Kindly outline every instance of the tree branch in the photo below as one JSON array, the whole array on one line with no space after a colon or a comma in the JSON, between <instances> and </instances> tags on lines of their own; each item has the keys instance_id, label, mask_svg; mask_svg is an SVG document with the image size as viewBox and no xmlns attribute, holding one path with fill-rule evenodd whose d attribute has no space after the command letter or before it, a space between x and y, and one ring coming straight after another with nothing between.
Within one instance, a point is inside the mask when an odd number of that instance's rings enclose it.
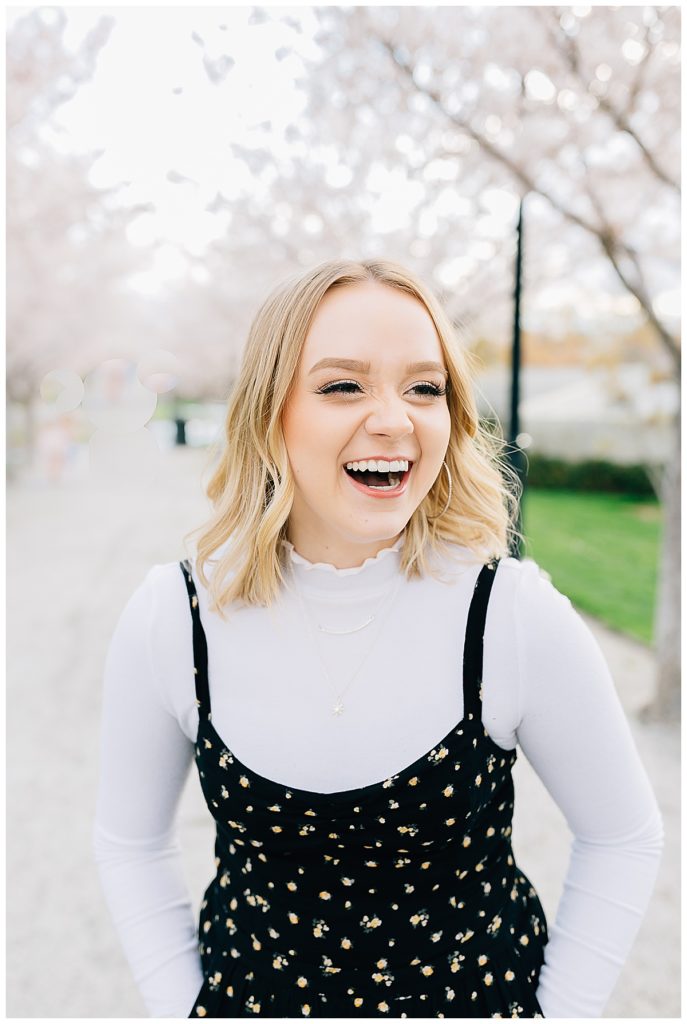
<instances>
[{"instance_id":1,"label":"tree branch","mask_svg":"<svg viewBox=\"0 0 687 1024\"><path fill-rule=\"evenodd\" d=\"M580 215L545 189L537 185L532 177L509 156L487 139L466 120L446 110L438 93L429 87L419 85L415 79L411 65L400 57L392 43L379 36L378 41L414 89L427 97L434 103L444 116L473 139L483 151L507 169L524 190L538 194L543 198L568 221L596 238L624 288L636 298L650 323L669 353L679 376L681 357L678 340L666 329L657 316L650 299L641 281L631 281L621 265L622 256L626 256L635 262L633 256L624 244L615 237L612 229L601 216L601 228ZM587 193L593 203L595 198L587 188Z\"/></svg>"},{"instance_id":2,"label":"tree branch","mask_svg":"<svg viewBox=\"0 0 687 1024\"><path fill-rule=\"evenodd\" d=\"M634 252L622 242L618 240L606 218L599 200L591 186L589 180L585 178L585 190L597 214L601 227L597 237L617 276L628 292L634 296L668 352L674 364L679 379L681 364L681 352L677 339L671 335L657 317L646 288L641 268ZM622 267L620 262L623 257L632 262L636 275L636 280L631 280Z\"/></svg>"},{"instance_id":3,"label":"tree branch","mask_svg":"<svg viewBox=\"0 0 687 1024\"><path fill-rule=\"evenodd\" d=\"M629 117L634 108L637 97L644 83L645 74L650 60L656 52L654 47L650 46L649 41L650 31L649 26L645 26L644 35L644 42L646 45L646 52L638 63L635 76L628 94L627 102L623 112L625 117Z\"/></svg>"},{"instance_id":4,"label":"tree branch","mask_svg":"<svg viewBox=\"0 0 687 1024\"><path fill-rule=\"evenodd\" d=\"M556 49L566 62L570 70L584 90L594 96L599 106L611 119L618 130L630 136L638 147L647 165L657 178L680 195L681 189L679 182L674 180L659 164L637 131L630 123L626 114L617 108L608 97L590 92L589 85L581 69L579 50L574 38L561 32L555 12L551 9L534 8ZM552 18L556 28L552 29L549 23ZM651 52L650 45L647 38L648 52Z\"/></svg>"},{"instance_id":5,"label":"tree branch","mask_svg":"<svg viewBox=\"0 0 687 1024\"><path fill-rule=\"evenodd\" d=\"M538 186L530 175L504 152L496 147L493 143L474 128L469 121L447 111L442 102L440 95L429 87L419 85L414 77L413 68L399 56L393 45L387 40L380 37L378 41L416 91L421 93L433 102L444 117L468 135L487 153L495 160L503 165L521 185L524 192L536 192L548 201L561 215L586 231L595 233L594 225L573 210L565 206L555 196Z\"/></svg>"}]
</instances>

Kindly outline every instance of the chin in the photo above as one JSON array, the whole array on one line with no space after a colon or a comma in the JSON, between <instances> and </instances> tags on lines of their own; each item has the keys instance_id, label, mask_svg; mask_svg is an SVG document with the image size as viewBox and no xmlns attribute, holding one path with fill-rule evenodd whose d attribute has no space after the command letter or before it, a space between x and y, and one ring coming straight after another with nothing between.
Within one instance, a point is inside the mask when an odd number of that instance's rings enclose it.
<instances>
[{"instance_id":1,"label":"chin","mask_svg":"<svg viewBox=\"0 0 687 1024\"><path fill-rule=\"evenodd\" d=\"M346 531L346 539L363 544L375 543L385 541L393 542L405 528L409 520L408 517L396 515L395 517L388 515L381 521L370 523L364 528Z\"/></svg>"}]
</instances>

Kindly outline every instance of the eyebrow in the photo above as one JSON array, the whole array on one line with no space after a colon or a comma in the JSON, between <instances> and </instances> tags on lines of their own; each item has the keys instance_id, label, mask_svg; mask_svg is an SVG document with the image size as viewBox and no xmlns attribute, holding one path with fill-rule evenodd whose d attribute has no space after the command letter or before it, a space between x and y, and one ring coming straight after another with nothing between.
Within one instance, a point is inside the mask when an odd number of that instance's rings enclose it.
<instances>
[{"instance_id":1,"label":"eyebrow","mask_svg":"<svg viewBox=\"0 0 687 1024\"><path fill-rule=\"evenodd\" d=\"M309 372L309 376L318 370L329 368L344 369L368 374L371 365L369 361L363 361L333 358L324 358L316 363ZM434 361L419 361L407 365L406 369L408 373L436 371L447 377L449 373L442 364Z\"/></svg>"}]
</instances>

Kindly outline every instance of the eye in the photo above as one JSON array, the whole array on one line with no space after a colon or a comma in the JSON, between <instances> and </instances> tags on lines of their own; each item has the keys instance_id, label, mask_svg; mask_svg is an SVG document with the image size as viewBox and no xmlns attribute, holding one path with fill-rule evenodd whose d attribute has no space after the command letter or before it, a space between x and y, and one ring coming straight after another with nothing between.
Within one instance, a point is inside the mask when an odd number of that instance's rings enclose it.
<instances>
[{"instance_id":1,"label":"eye","mask_svg":"<svg viewBox=\"0 0 687 1024\"><path fill-rule=\"evenodd\" d=\"M329 383L317 389L317 393L322 395L341 394L350 395L360 393L362 389L357 382L350 380L343 380Z\"/></svg>"},{"instance_id":2,"label":"eye","mask_svg":"<svg viewBox=\"0 0 687 1024\"><path fill-rule=\"evenodd\" d=\"M440 397L446 394L446 387L441 387L435 384L428 382L414 384L410 390L415 392L419 397L429 397L431 398Z\"/></svg>"}]
</instances>

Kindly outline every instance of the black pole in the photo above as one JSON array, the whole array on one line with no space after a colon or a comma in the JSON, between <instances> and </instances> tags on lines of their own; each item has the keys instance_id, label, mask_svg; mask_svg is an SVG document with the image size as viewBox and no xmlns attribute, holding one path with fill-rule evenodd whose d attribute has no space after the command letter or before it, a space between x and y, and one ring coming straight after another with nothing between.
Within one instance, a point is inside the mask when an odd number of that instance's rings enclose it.
<instances>
[{"instance_id":1,"label":"black pole","mask_svg":"<svg viewBox=\"0 0 687 1024\"><path fill-rule=\"evenodd\" d=\"M175 438L175 446L183 446L187 444L186 431L186 418L184 414L184 410L177 396L175 396L173 407L173 419L176 431Z\"/></svg>"},{"instance_id":2,"label":"black pole","mask_svg":"<svg viewBox=\"0 0 687 1024\"><path fill-rule=\"evenodd\" d=\"M522 497L524 496L525 474L525 457L516 440L520 433L519 411L520 393L521 339L521 302L522 280L523 238L523 217L524 195L520 201L517 229L517 238L515 270L513 340L512 345L512 366L510 404L509 447L509 461L518 474L523 487ZM514 538L511 547L511 555L518 560L521 556L521 545L519 539ZM519 503L516 523L517 531L522 533L522 499Z\"/></svg>"},{"instance_id":3,"label":"black pole","mask_svg":"<svg viewBox=\"0 0 687 1024\"><path fill-rule=\"evenodd\" d=\"M183 446L187 444L186 435L186 421L180 417L176 417L175 420L176 435L175 433L175 446Z\"/></svg>"}]
</instances>

